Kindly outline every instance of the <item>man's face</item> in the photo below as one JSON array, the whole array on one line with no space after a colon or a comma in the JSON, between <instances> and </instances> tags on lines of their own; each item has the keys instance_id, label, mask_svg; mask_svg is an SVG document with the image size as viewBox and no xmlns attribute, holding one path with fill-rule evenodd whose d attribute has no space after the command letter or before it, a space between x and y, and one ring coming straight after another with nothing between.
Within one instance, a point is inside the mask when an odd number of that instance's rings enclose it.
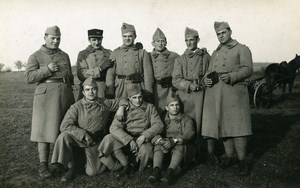
<instances>
[{"instance_id":1,"label":"man's face","mask_svg":"<svg viewBox=\"0 0 300 188\"><path fill-rule=\"evenodd\" d=\"M91 46L95 49L99 49L100 48L102 44L102 39L104 38L98 38L90 37L89 40Z\"/></svg>"},{"instance_id":2,"label":"man's face","mask_svg":"<svg viewBox=\"0 0 300 188\"><path fill-rule=\"evenodd\" d=\"M175 101L170 103L166 106L166 109L169 113L171 115L176 115L180 113L180 105L179 101Z\"/></svg>"},{"instance_id":3,"label":"man's face","mask_svg":"<svg viewBox=\"0 0 300 188\"><path fill-rule=\"evenodd\" d=\"M153 41L152 44L155 50L155 51L159 52L163 52L165 50L167 43L166 39L160 39Z\"/></svg>"},{"instance_id":4,"label":"man's face","mask_svg":"<svg viewBox=\"0 0 300 188\"><path fill-rule=\"evenodd\" d=\"M230 40L231 40L231 37L232 31L228 29L223 29L225 30L218 31L217 34L218 39L221 44L225 44L226 43Z\"/></svg>"},{"instance_id":5,"label":"man's face","mask_svg":"<svg viewBox=\"0 0 300 188\"><path fill-rule=\"evenodd\" d=\"M187 48L192 51L196 50L197 48L198 43L200 39L196 37L187 37L185 40Z\"/></svg>"},{"instance_id":6,"label":"man's face","mask_svg":"<svg viewBox=\"0 0 300 188\"><path fill-rule=\"evenodd\" d=\"M59 47L60 41L61 40L60 36L49 35L45 35L44 39L46 43L46 47L50 49L57 49Z\"/></svg>"},{"instance_id":7,"label":"man's face","mask_svg":"<svg viewBox=\"0 0 300 188\"><path fill-rule=\"evenodd\" d=\"M132 104L132 105L137 106L137 107L142 105L143 101L143 97L141 92L137 94L129 97L129 99Z\"/></svg>"},{"instance_id":8,"label":"man's face","mask_svg":"<svg viewBox=\"0 0 300 188\"><path fill-rule=\"evenodd\" d=\"M123 40L123 44L126 46L132 46L134 43L136 36L134 32L127 32L129 33L124 33L122 36Z\"/></svg>"},{"instance_id":9,"label":"man's face","mask_svg":"<svg viewBox=\"0 0 300 188\"><path fill-rule=\"evenodd\" d=\"M90 101L94 101L97 97L97 93L98 89L97 87L88 85L84 85L83 87L83 91L82 91L85 98Z\"/></svg>"}]
</instances>

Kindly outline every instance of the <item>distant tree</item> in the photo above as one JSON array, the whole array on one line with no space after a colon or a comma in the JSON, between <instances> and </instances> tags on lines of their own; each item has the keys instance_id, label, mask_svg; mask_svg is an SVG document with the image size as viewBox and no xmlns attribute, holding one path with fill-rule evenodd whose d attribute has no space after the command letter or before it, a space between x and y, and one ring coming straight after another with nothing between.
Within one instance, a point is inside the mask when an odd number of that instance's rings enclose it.
<instances>
[{"instance_id":1,"label":"distant tree","mask_svg":"<svg viewBox=\"0 0 300 188\"><path fill-rule=\"evenodd\" d=\"M0 71L1 73L3 66L4 68L4 64L2 63L0 63Z\"/></svg>"},{"instance_id":2,"label":"distant tree","mask_svg":"<svg viewBox=\"0 0 300 188\"><path fill-rule=\"evenodd\" d=\"M6 72L12 72L12 71L11 67L7 67L5 71Z\"/></svg>"},{"instance_id":3,"label":"distant tree","mask_svg":"<svg viewBox=\"0 0 300 188\"><path fill-rule=\"evenodd\" d=\"M23 68L21 67L25 67L26 63L24 63L19 60L18 61L14 61L16 62L14 63L16 67L18 70L19 71Z\"/></svg>"}]
</instances>

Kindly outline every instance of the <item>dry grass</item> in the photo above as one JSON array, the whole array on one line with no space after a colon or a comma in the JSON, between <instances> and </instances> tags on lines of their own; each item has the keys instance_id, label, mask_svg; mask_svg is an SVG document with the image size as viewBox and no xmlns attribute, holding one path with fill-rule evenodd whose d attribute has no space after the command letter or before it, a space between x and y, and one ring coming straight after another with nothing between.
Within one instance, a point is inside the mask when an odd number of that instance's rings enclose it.
<instances>
[{"instance_id":1,"label":"dry grass","mask_svg":"<svg viewBox=\"0 0 300 188\"><path fill-rule=\"evenodd\" d=\"M248 177L242 178L236 176L237 166L224 171L220 169L206 166L204 161L191 167L188 171L181 176L173 187L300 187L300 115L300 107L299 78L296 87L297 93L294 100L286 100L275 105L272 109L266 110L252 110L252 118L254 134L251 138L248 150L253 164L251 173ZM1 122L0 127L0 187L158 187L163 185L158 184L153 186L147 182L147 178L151 172L150 169L140 176L136 173L128 177L117 179L110 173L108 172L96 177L89 177L83 173L78 175L72 183L66 184L61 183L59 179L44 180L40 179L37 172L38 162L36 143L30 142L30 131L34 85L26 84L24 80L21 72L0 73L0 118ZM221 155L223 151L221 143L218 143L218 153ZM203 159L206 155L206 151L203 148ZM202 147L205 148L204 142Z\"/></svg>"}]
</instances>

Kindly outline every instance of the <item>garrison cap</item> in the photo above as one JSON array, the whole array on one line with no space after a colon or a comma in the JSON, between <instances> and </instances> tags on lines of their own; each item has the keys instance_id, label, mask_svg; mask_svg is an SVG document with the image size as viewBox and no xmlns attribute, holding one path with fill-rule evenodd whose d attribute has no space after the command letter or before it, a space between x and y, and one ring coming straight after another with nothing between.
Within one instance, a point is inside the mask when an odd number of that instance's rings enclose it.
<instances>
[{"instance_id":1,"label":"garrison cap","mask_svg":"<svg viewBox=\"0 0 300 188\"><path fill-rule=\"evenodd\" d=\"M157 28L153 36L153 41L155 41L159 39L166 39L166 36L165 35L160 28Z\"/></svg>"},{"instance_id":2,"label":"garrison cap","mask_svg":"<svg viewBox=\"0 0 300 188\"><path fill-rule=\"evenodd\" d=\"M123 34L130 32L136 32L135 27L132 25L125 23L123 23L121 28L122 34Z\"/></svg>"},{"instance_id":3,"label":"garrison cap","mask_svg":"<svg viewBox=\"0 0 300 188\"><path fill-rule=\"evenodd\" d=\"M191 28L186 27L185 32L185 38L192 37L198 37L199 39L199 36L198 31L195 30Z\"/></svg>"},{"instance_id":4,"label":"garrison cap","mask_svg":"<svg viewBox=\"0 0 300 188\"><path fill-rule=\"evenodd\" d=\"M230 27L228 23L223 21L221 22L214 22L214 28L216 32L218 32L225 29L230 29Z\"/></svg>"},{"instance_id":5,"label":"garrison cap","mask_svg":"<svg viewBox=\"0 0 300 188\"><path fill-rule=\"evenodd\" d=\"M92 77L87 78L83 83L82 86L86 85L90 86L97 87L97 84L94 78Z\"/></svg>"},{"instance_id":6,"label":"garrison cap","mask_svg":"<svg viewBox=\"0 0 300 188\"><path fill-rule=\"evenodd\" d=\"M137 84L128 84L127 87L127 93L128 97L139 94L141 91L142 93L140 86Z\"/></svg>"},{"instance_id":7,"label":"garrison cap","mask_svg":"<svg viewBox=\"0 0 300 188\"><path fill-rule=\"evenodd\" d=\"M91 29L89 30L88 31L88 35L89 39L90 37L97 38L103 38L103 30L97 29Z\"/></svg>"},{"instance_id":8,"label":"garrison cap","mask_svg":"<svg viewBox=\"0 0 300 188\"><path fill-rule=\"evenodd\" d=\"M62 36L61 35L60 28L57 26L53 26L46 28L45 35Z\"/></svg>"},{"instance_id":9,"label":"garrison cap","mask_svg":"<svg viewBox=\"0 0 300 188\"><path fill-rule=\"evenodd\" d=\"M166 104L168 105L173 102L177 101L180 102L180 98L177 96L179 95L177 95L171 91L170 91L166 99Z\"/></svg>"}]
</instances>

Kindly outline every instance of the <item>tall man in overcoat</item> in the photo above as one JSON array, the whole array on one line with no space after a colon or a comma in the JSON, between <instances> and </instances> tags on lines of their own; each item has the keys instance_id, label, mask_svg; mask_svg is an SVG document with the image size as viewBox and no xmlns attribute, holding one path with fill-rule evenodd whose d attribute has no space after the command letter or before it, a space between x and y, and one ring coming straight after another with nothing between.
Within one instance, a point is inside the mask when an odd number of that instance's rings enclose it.
<instances>
[{"instance_id":1,"label":"tall man in overcoat","mask_svg":"<svg viewBox=\"0 0 300 188\"><path fill-rule=\"evenodd\" d=\"M90 44L87 48L79 52L76 65L77 67L77 76L80 81L80 85L89 77L94 77L97 83L98 87L98 97L105 98L106 84L105 82L107 69L113 65L113 61L108 60L112 50L106 49L102 46L103 34L103 30L97 29L89 29L88 32L88 40ZM83 97L82 92L82 87L80 87L78 95L77 100L81 99Z\"/></svg>"},{"instance_id":2,"label":"tall man in overcoat","mask_svg":"<svg viewBox=\"0 0 300 188\"><path fill-rule=\"evenodd\" d=\"M40 163L39 174L42 178L47 178L51 176L48 166L48 162L50 146L50 143L54 143L59 133L59 126L63 118L65 113L74 101L74 97L72 89L73 82L73 78L69 56L59 48L61 33L59 27L53 26L46 29L44 38L45 44L40 49L30 56L27 64L25 73L24 75L27 83L31 84L36 83L37 85L34 93L31 135L31 141L38 143L38 151Z\"/></svg>"},{"instance_id":3,"label":"tall man in overcoat","mask_svg":"<svg viewBox=\"0 0 300 188\"><path fill-rule=\"evenodd\" d=\"M206 86L206 94L204 104L203 118L202 135L206 137L217 139L222 138L224 143L226 158L221 164L221 168L226 168L234 164L234 156L236 151L239 160L240 172L241 175L248 175L248 168L246 160L247 148L247 139L249 135L252 135L252 131L249 99L247 87L245 80L251 76L253 72L253 63L250 49L246 46L231 38L232 31L227 22L215 22L214 26L218 39L220 43L216 50L213 52L208 71L211 72L215 71L217 74L217 78L209 78L207 76L203 79Z\"/></svg>"},{"instance_id":4,"label":"tall man in overcoat","mask_svg":"<svg viewBox=\"0 0 300 188\"><path fill-rule=\"evenodd\" d=\"M175 62L172 76L173 76L172 82L174 86L178 89L179 98L181 99L184 106L184 113L188 115L193 118L196 122L198 148L200 143L202 112L204 94L204 90L201 83L202 78L206 72L210 60L210 56L205 49L198 48L198 44L200 40L199 36L198 31L190 28L186 28L185 33L185 40L187 48L183 54L175 60ZM199 152L199 147L198 151Z\"/></svg>"},{"instance_id":5,"label":"tall man in overcoat","mask_svg":"<svg viewBox=\"0 0 300 188\"><path fill-rule=\"evenodd\" d=\"M97 97L98 85L95 79L89 76L82 84L84 98L83 98L72 105L65 115L60 127L61 134L60 134L55 143L51 163L56 167L57 171L63 172L70 161L72 164L71 168L62 176L62 181L70 181L75 177L77 164L74 163L73 158L73 147L79 147L84 148L86 159L86 164L85 166L87 175L92 176L103 173L108 166L111 171L121 169L120 163L111 157L109 158L102 158L101 162L98 158L99 154L97 149L102 139L108 132L109 126L107 123L109 112L118 110L116 116L120 121L123 116L124 108L129 105L126 99L121 100L119 99L106 99Z\"/></svg>"},{"instance_id":6,"label":"tall man in overcoat","mask_svg":"<svg viewBox=\"0 0 300 188\"><path fill-rule=\"evenodd\" d=\"M151 57L154 74L155 81L154 86L154 97L155 105L157 109L160 114L165 111L166 101L167 96L170 91L171 93L173 87L172 84L172 75L174 64L175 59L180 56L177 53L170 51L166 48L167 42L166 36L165 35L161 29L157 28L153 36L153 40L152 44L154 48L152 52L150 53Z\"/></svg>"},{"instance_id":7,"label":"tall man in overcoat","mask_svg":"<svg viewBox=\"0 0 300 188\"><path fill-rule=\"evenodd\" d=\"M114 50L109 58L115 60L114 66L108 69L107 73L106 82L108 89L108 94L113 95L117 98L123 97L127 97L127 85L134 84L138 84L142 89L147 96L153 96L153 84L154 80L153 75L153 70L149 53L144 50L139 48L134 42L137 36L136 31L134 26L123 22L121 29L122 33L123 45Z\"/></svg>"}]
</instances>

